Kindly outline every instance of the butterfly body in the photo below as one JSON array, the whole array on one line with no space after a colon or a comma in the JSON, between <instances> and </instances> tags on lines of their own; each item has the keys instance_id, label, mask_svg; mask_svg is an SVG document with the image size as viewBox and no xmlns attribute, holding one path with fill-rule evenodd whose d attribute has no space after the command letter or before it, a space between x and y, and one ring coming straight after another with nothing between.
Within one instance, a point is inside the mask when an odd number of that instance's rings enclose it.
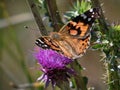
<instances>
[{"instance_id":1,"label":"butterfly body","mask_svg":"<svg viewBox=\"0 0 120 90\"><path fill-rule=\"evenodd\" d=\"M64 26L62 28L59 32L53 32L48 36L43 36L36 40L36 45L37 45L42 48L45 49L52 49L70 58L75 59L80 57L85 53L87 48L89 47L90 43L91 34L90 31L91 33L91 28L95 20L95 19L99 17L98 9L96 8L92 8L94 9L91 9L80 15L74 18L70 21Z\"/></svg>"}]
</instances>

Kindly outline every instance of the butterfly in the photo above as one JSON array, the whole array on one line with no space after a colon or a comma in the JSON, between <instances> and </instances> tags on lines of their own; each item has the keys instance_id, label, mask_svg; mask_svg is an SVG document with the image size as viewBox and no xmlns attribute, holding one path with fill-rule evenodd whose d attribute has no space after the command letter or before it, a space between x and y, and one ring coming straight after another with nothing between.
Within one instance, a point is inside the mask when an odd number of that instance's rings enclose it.
<instances>
[{"instance_id":1,"label":"butterfly","mask_svg":"<svg viewBox=\"0 0 120 90\"><path fill-rule=\"evenodd\" d=\"M96 19L99 18L100 14L99 12L99 8L92 8L90 9L82 14L81 14L77 16L71 20L58 31L60 32L51 32L49 36L43 36L36 40L35 44L40 47L44 49L51 49L56 51L68 57L68 58L75 59L79 58L79 57L83 56L83 55L86 51L89 46L90 46L91 32L92 27Z\"/></svg>"}]
</instances>

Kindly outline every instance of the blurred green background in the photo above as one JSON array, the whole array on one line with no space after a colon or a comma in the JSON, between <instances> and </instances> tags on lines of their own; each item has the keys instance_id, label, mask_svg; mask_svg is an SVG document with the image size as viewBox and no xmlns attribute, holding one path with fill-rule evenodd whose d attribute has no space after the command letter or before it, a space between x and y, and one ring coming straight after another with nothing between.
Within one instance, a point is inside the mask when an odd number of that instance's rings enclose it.
<instances>
[{"instance_id":1,"label":"blurred green background","mask_svg":"<svg viewBox=\"0 0 120 90\"><path fill-rule=\"evenodd\" d=\"M28 4L27 0L0 0L0 90L16 90L9 86L9 82L13 82L17 84L31 83L35 81L40 74L39 69L34 58L33 58L32 54L34 51L35 44L34 43L36 39L40 36L39 30L36 24L30 8ZM100 58L101 52L88 50L85 56L82 57L80 61L81 65L87 69L82 73L85 75L89 78L89 86L91 86L95 87L95 90L106 90L105 85L102 80L102 76L104 73L104 69L102 63L101 61L100 63ZM105 12L105 16L112 24L112 22L116 22L120 23L120 0L101 0L100 2L105 4L102 7ZM68 10L71 10L71 7L69 3L69 0L56 0L58 8L62 17L64 13ZM24 26L29 26L30 28L29 30L25 29Z\"/></svg>"}]
</instances>

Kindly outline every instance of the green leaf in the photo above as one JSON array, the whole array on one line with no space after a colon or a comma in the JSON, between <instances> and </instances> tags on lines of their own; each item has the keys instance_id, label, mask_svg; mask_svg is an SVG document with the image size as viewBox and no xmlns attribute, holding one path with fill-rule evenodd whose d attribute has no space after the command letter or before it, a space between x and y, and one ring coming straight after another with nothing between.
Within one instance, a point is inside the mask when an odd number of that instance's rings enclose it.
<instances>
[{"instance_id":1,"label":"green leaf","mask_svg":"<svg viewBox=\"0 0 120 90\"><path fill-rule=\"evenodd\" d=\"M104 46L101 44L95 44L97 45L93 45L92 48L93 49L100 49Z\"/></svg>"}]
</instances>

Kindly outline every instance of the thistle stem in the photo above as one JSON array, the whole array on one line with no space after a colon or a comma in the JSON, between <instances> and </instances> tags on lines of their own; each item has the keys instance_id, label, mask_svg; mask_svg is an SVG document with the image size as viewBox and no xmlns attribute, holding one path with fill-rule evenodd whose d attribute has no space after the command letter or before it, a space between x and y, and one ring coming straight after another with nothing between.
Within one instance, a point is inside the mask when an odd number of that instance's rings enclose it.
<instances>
[{"instance_id":1,"label":"thistle stem","mask_svg":"<svg viewBox=\"0 0 120 90\"><path fill-rule=\"evenodd\" d=\"M71 66L75 71L77 73L75 77L74 77L77 89L78 90L87 90L87 89L84 79L82 75L81 70L82 69L80 65L77 61L76 59L71 65Z\"/></svg>"},{"instance_id":2,"label":"thistle stem","mask_svg":"<svg viewBox=\"0 0 120 90\"><path fill-rule=\"evenodd\" d=\"M42 19L39 12L35 2L35 0L28 0L29 5L31 9L35 19L38 26L42 35L48 35L47 31L42 21Z\"/></svg>"},{"instance_id":3,"label":"thistle stem","mask_svg":"<svg viewBox=\"0 0 120 90\"><path fill-rule=\"evenodd\" d=\"M70 90L69 83L67 82L63 82L65 81L61 82L58 86L61 90Z\"/></svg>"},{"instance_id":4,"label":"thistle stem","mask_svg":"<svg viewBox=\"0 0 120 90\"><path fill-rule=\"evenodd\" d=\"M52 23L54 30L52 31L59 31L60 29L63 25L63 23L60 17L60 15L58 11L57 5L56 4L56 0L45 0L46 6L47 12L48 10L49 17Z\"/></svg>"}]
</instances>

